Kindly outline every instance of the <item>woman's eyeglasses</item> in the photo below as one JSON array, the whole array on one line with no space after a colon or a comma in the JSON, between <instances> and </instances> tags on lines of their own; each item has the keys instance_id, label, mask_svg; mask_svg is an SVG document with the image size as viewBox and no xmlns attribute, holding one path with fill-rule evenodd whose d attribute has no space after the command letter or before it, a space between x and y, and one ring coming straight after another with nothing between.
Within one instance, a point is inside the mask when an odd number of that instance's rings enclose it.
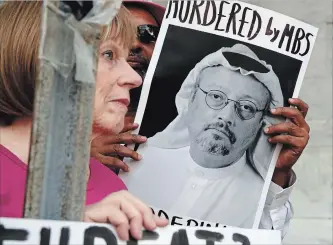
<instances>
[{"instance_id":1,"label":"woman's eyeglasses","mask_svg":"<svg viewBox=\"0 0 333 245\"><path fill-rule=\"evenodd\" d=\"M139 25L137 28L137 36L140 42L147 44L154 42L156 42L159 32L159 27L152 25L146 24L144 25Z\"/></svg>"},{"instance_id":2,"label":"woman's eyeglasses","mask_svg":"<svg viewBox=\"0 0 333 245\"><path fill-rule=\"evenodd\" d=\"M221 110L231 101L235 103L235 109L236 113L240 119L244 120L248 120L253 118L257 112L264 111L266 110L266 108L261 110L257 109L256 105L252 102L248 100L241 100L237 101L229 99L226 94L221 91L217 90L204 91L204 90L199 87L202 92L206 94L206 98L205 99L206 103L211 109L216 110Z\"/></svg>"}]
</instances>

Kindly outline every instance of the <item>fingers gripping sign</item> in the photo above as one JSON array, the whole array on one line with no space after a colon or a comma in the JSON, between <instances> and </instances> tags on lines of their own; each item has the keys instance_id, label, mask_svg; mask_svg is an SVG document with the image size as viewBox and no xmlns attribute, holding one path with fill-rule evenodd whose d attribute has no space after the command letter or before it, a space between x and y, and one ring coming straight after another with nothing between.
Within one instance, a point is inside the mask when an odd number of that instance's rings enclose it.
<instances>
[{"instance_id":1,"label":"fingers gripping sign","mask_svg":"<svg viewBox=\"0 0 333 245\"><path fill-rule=\"evenodd\" d=\"M271 136L268 141L273 144L282 144L283 146L277 161L275 172L273 176L273 181L278 184L283 186L285 181L281 180L281 175L286 177L282 179L288 179L291 173L291 169L298 159L307 145L310 138L310 128L308 124L305 119L309 109L309 106L305 102L300 99L290 99L289 102L293 107L283 107L277 108L271 111L272 114L278 116L282 116L289 120L282 123L271 126L265 129L265 133Z\"/></svg>"},{"instance_id":2,"label":"fingers gripping sign","mask_svg":"<svg viewBox=\"0 0 333 245\"><path fill-rule=\"evenodd\" d=\"M151 231L158 227L163 227L168 224L168 220L155 216L149 207L138 199L126 191L121 191L116 193L111 194L98 203L88 206L85 213L84 221L102 223L109 223L114 226L120 239L125 240L129 240L130 236L138 240L142 238L142 228Z\"/></svg>"},{"instance_id":3,"label":"fingers gripping sign","mask_svg":"<svg viewBox=\"0 0 333 245\"><path fill-rule=\"evenodd\" d=\"M95 158L103 164L118 168L126 172L129 172L129 167L125 162L121 160L124 157L130 158L136 161L140 161L143 157L135 151L127 147L126 145L133 144L141 144L146 142L147 138L139 135L131 134L131 131L137 129L139 125L130 123L126 125L121 133L117 135L112 135L102 136L98 137L92 141L91 146L91 156Z\"/></svg>"}]
</instances>

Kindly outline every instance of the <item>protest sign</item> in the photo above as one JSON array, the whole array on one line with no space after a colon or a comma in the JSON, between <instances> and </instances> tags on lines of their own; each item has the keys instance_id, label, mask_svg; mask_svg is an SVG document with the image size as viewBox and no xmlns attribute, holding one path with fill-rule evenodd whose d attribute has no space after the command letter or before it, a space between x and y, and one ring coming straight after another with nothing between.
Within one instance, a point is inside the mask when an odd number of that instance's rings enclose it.
<instances>
[{"instance_id":1,"label":"protest sign","mask_svg":"<svg viewBox=\"0 0 333 245\"><path fill-rule=\"evenodd\" d=\"M271 110L278 107L288 106L288 99L298 96L317 34L318 29L305 23L270 10L238 1L169 1L151 62L144 81L135 122L142 126L135 132L148 137L147 143L140 145L137 150L144 158L138 163L125 159L132 170L128 173L119 173L130 191L148 204L169 213L175 213L190 218L245 228L258 228L278 155L282 146L269 144L264 128L286 120L272 115Z\"/></svg>"},{"instance_id":2,"label":"protest sign","mask_svg":"<svg viewBox=\"0 0 333 245\"><path fill-rule=\"evenodd\" d=\"M192 245L209 244L213 245L234 244L241 244L245 245L256 244L281 244L280 231L254 230L249 230L237 228L217 229L219 228L182 228L173 226L169 226L165 228L158 229L152 232L144 231L142 241L131 240L126 242L119 239L115 230L112 226L104 224L98 224L78 222L42 220L5 218L0 218L0 245L75 245L79 244L88 245L114 245L119 244L136 245L156 245L161 244L165 245L169 244L174 245Z\"/></svg>"}]
</instances>

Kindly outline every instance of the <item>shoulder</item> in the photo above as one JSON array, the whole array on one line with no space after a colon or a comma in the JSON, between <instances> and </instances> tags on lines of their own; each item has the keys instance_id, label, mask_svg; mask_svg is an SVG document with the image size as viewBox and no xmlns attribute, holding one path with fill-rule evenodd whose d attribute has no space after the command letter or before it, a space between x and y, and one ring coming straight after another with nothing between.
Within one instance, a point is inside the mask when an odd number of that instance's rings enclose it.
<instances>
[{"instance_id":1,"label":"shoulder","mask_svg":"<svg viewBox=\"0 0 333 245\"><path fill-rule=\"evenodd\" d=\"M0 145L0 216L7 217L22 217L23 213L26 182L27 165L20 160L10 151L4 147L5 146Z\"/></svg>"},{"instance_id":2,"label":"shoulder","mask_svg":"<svg viewBox=\"0 0 333 245\"><path fill-rule=\"evenodd\" d=\"M98 185L101 188L107 189L108 188L113 189L109 191L114 191L125 190L127 189L125 185L121 179L111 170L107 167L95 159L91 157L89 166L90 168L90 175L88 183L88 187L89 186L93 185L94 186Z\"/></svg>"},{"instance_id":3,"label":"shoulder","mask_svg":"<svg viewBox=\"0 0 333 245\"><path fill-rule=\"evenodd\" d=\"M127 190L127 188L123 182L115 173L98 161L92 158L91 157L89 166L90 170L90 174L87 186L86 201L86 205L92 204L102 200L104 198L110 194L116 192L123 190Z\"/></svg>"}]
</instances>

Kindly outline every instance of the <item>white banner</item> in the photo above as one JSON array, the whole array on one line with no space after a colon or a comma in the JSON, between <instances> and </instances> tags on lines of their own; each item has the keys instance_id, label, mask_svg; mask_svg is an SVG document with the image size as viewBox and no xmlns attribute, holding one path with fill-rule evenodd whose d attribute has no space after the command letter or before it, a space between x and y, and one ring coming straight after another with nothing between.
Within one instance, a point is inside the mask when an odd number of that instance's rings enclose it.
<instances>
[{"instance_id":1,"label":"white banner","mask_svg":"<svg viewBox=\"0 0 333 245\"><path fill-rule=\"evenodd\" d=\"M78 222L58 221L4 218L0 218L0 245L77 245L81 244L88 245L108 245L125 244L152 245L163 244L180 245L221 244L241 244L245 245L256 244L281 244L280 232L271 230L255 230L235 228L202 228L169 226L152 232L143 232L143 240L137 241L133 240L126 242L120 240L117 236L115 229L109 225Z\"/></svg>"}]
</instances>

